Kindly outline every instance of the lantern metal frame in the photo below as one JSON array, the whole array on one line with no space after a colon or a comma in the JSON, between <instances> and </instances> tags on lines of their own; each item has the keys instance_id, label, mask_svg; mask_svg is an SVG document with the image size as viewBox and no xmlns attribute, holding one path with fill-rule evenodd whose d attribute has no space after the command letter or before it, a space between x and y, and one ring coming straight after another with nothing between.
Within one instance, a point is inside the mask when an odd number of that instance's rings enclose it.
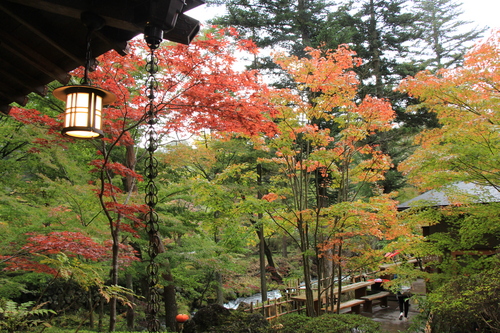
<instances>
[{"instance_id":1,"label":"lantern metal frame","mask_svg":"<svg viewBox=\"0 0 500 333\"><path fill-rule=\"evenodd\" d=\"M106 90L89 85L88 72L92 70L91 65L93 65L91 47L91 41L93 32L100 29L105 23L101 17L91 12L83 12L81 18L88 30L87 34L86 57L83 79L81 85L75 85L65 86L54 89L53 93L54 97L66 102L64 118L64 125L62 131L63 136L84 139L102 138L105 134L102 130L102 114L104 106L112 103L116 100L116 96L112 93Z\"/></svg>"},{"instance_id":2,"label":"lantern metal frame","mask_svg":"<svg viewBox=\"0 0 500 333\"><path fill-rule=\"evenodd\" d=\"M102 129L102 109L104 105L113 103L116 99L115 95L103 89L87 85L62 86L53 91L53 95L57 98L66 102L66 106L64 118L64 126L62 130L62 134L69 137L81 138L86 139L101 138L105 135Z\"/></svg>"}]
</instances>

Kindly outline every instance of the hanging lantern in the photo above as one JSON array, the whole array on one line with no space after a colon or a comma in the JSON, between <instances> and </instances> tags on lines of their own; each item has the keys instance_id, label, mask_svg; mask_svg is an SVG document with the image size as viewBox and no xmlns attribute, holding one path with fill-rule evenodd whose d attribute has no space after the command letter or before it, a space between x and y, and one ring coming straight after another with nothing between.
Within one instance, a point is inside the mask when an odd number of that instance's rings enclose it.
<instances>
[{"instance_id":1,"label":"hanging lantern","mask_svg":"<svg viewBox=\"0 0 500 333\"><path fill-rule=\"evenodd\" d=\"M87 28L87 38L84 74L82 83L79 85L65 86L54 89L53 93L54 97L66 102L64 121L64 126L62 130L62 134L70 137L86 139L100 138L104 136L102 129L102 112L103 106L112 103L116 100L116 96L112 93L100 88L94 87L89 84L88 72L96 68L93 68L91 45L92 34L101 28L105 23L104 19L91 11L81 12L81 18L83 23Z\"/></svg>"},{"instance_id":2,"label":"hanging lantern","mask_svg":"<svg viewBox=\"0 0 500 333\"><path fill-rule=\"evenodd\" d=\"M190 319L190 316L186 314L178 314L175 318L178 323L184 323Z\"/></svg>"},{"instance_id":3,"label":"hanging lantern","mask_svg":"<svg viewBox=\"0 0 500 333\"><path fill-rule=\"evenodd\" d=\"M66 136L86 139L99 138L103 137L102 124L102 110L103 106L112 103L116 100L116 96L108 91L99 88L86 85L77 85L73 86L66 86L57 88L53 91L53 95L57 98L66 102L66 106L64 118L64 126L61 134Z\"/></svg>"}]
</instances>

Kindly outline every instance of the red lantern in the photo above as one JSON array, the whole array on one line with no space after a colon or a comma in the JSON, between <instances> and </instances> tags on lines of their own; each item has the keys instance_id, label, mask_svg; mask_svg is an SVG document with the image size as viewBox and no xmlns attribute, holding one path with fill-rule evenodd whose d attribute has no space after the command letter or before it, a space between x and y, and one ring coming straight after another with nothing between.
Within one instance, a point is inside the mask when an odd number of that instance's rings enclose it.
<instances>
[{"instance_id":1,"label":"red lantern","mask_svg":"<svg viewBox=\"0 0 500 333\"><path fill-rule=\"evenodd\" d=\"M183 323L190 319L189 315L185 314L178 314L176 317L176 321L179 323Z\"/></svg>"}]
</instances>

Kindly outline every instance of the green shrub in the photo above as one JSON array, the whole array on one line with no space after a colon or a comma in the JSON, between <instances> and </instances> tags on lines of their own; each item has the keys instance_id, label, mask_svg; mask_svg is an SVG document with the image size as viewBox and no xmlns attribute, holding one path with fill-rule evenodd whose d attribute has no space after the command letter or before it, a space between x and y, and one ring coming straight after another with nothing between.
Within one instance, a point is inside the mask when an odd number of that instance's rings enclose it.
<instances>
[{"instance_id":1,"label":"green shrub","mask_svg":"<svg viewBox=\"0 0 500 333\"><path fill-rule=\"evenodd\" d=\"M43 333L74 333L76 332L76 328L58 328L52 327L44 330L43 329ZM95 330L82 329L78 330L78 333L96 333L99 331ZM144 333L144 331L115 331L112 333ZM162 333L169 333L169 331L162 331Z\"/></svg>"},{"instance_id":2,"label":"green shrub","mask_svg":"<svg viewBox=\"0 0 500 333\"><path fill-rule=\"evenodd\" d=\"M209 332L218 333L233 333L242 332L263 333L268 332L268 323L260 313L249 313L241 311L232 311L229 317L224 320L220 326L212 328Z\"/></svg>"},{"instance_id":3,"label":"green shrub","mask_svg":"<svg viewBox=\"0 0 500 333\"><path fill-rule=\"evenodd\" d=\"M272 326L275 332L284 333L294 333L298 332L302 328L303 328L306 323L312 319L312 318L306 316L302 314L292 313L293 314L288 314L280 317L274 321Z\"/></svg>"},{"instance_id":4,"label":"green shrub","mask_svg":"<svg viewBox=\"0 0 500 333\"><path fill-rule=\"evenodd\" d=\"M249 313L241 311L230 310L216 304L212 304L200 309L193 317L184 324L183 333L197 333L201 332L208 333L237 333L242 332L263 333L267 333L269 328L269 324L260 313Z\"/></svg>"},{"instance_id":5,"label":"green shrub","mask_svg":"<svg viewBox=\"0 0 500 333\"><path fill-rule=\"evenodd\" d=\"M380 328L378 323L368 318L359 315L339 314L326 314L313 318L309 318L304 315L290 314L279 318L273 326L273 332L280 333L345 333L349 332L364 333L378 333Z\"/></svg>"}]
</instances>

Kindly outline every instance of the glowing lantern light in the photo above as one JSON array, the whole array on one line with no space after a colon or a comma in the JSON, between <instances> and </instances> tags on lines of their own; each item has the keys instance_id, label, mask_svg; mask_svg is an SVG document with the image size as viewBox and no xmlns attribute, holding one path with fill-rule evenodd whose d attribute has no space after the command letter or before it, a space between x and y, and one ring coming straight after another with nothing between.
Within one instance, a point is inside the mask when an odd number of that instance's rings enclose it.
<instances>
[{"instance_id":1,"label":"glowing lantern light","mask_svg":"<svg viewBox=\"0 0 500 333\"><path fill-rule=\"evenodd\" d=\"M86 85L77 85L75 86L66 86L55 89L53 95L59 99L66 102L66 108L64 118L64 125L62 134L67 136L86 139L99 138L103 137L102 124L102 111L103 105L113 103L116 99L115 95L105 90L99 88Z\"/></svg>"}]
</instances>

